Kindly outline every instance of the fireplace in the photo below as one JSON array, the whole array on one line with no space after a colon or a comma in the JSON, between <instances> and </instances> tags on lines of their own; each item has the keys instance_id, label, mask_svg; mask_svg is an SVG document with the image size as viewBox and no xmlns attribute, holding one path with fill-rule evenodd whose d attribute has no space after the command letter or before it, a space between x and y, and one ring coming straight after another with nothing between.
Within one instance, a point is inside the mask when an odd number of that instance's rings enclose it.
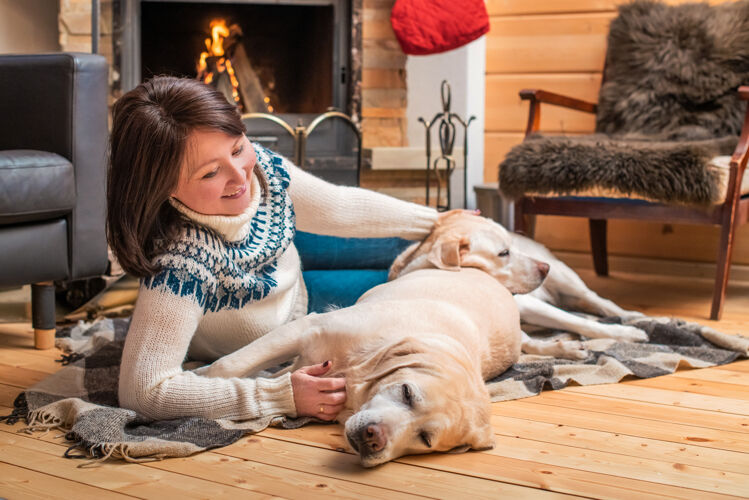
<instances>
[{"instance_id":1,"label":"fireplace","mask_svg":"<svg viewBox=\"0 0 749 500\"><path fill-rule=\"evenodd\" d=\"M359 54L354 48L361 43L356 13L352 11L352 0L121 0L119 57L122 89L126 91L153 75L169 75L198 78L201 53L207 52L209 68L201 73L201 78L223 91L229 100L234 100L243 112L269 112L292 127L307 125L330 108L335 108L359 120L360 69L361 61L352 60L352 53ZM304 167L334 182L352 185L356 179L356 136L347 124L337 120L327 120L319 125L307 139ZM294 153L294 139L278 124L270 120L246 119L245 123L251 138L289 157ZM212 23L224 22L220 37L228 49L225 58L213 55L206 42L212 40Z\"/></svg>"}]
</instances>

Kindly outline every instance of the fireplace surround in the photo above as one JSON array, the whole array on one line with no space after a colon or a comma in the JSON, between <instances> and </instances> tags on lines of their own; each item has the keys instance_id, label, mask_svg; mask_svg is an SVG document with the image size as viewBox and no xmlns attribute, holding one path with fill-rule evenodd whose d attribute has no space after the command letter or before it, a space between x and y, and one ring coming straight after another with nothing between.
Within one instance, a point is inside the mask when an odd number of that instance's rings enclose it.
<instances>
[{"instance_id":1,"label":"fireplace surround","mask_svg":"<svg viewBox=\"0 0 749 500\"><path fill-rule=\"evenodd\" d=\"M269 111L292 127L308 125L320 114L334 108L350 115L355 123L360 123L361 109L361 0L120 0L118 53L121 90L127 91L149 77L159 74L195 77L200 52L206 50L205 40L210 37L210 22L215 19L225 19L227 25L238 24L242 34L239 42L258 78L268 109L246 109L242 111ZM356 178L356 136L347 124L329 119L317 127L307 140L305 167L334 182L353 184ZM293 154L294 140L277 124L269 120L249 119L244 121L251 138L289 157Z\"/></svg>"}]
</instances>

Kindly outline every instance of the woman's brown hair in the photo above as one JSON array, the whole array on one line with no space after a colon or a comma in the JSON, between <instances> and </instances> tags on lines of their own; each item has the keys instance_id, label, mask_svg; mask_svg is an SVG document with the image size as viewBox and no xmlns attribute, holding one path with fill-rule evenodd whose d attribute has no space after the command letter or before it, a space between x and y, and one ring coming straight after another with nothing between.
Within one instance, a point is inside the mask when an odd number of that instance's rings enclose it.
<instances>
[{"instance_id":1,"label":"woman's brown hair","mask_svg":"<svg viewBox=\"0 0 749 500\"><path fill-rule=\"evenodd\" d=\"M113 106L113 124L110 138L107 192L107 236L111 249L125 271L137 277L146 277L157 273L160 268L151 261L178 235L180 215L167 201L177 185L189 135L194 129L213 129L236 137L246 132L238 111L220 92L196 80L170 77L156 77L141 84L118 99Z\"/></svg>"}]
</instances>

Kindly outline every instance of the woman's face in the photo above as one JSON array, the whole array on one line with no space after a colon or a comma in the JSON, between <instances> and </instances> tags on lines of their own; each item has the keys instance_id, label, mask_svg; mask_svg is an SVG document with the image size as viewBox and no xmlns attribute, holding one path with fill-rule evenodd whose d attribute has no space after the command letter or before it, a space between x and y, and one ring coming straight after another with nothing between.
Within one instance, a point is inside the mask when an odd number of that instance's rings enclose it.
<instances>
[{"instance_id":1,"label":"woman's face","mask_svg":"<svg viewBox=\"0 0 749 500\"><path fill-rule=\"evenodd\" d=\"M245 135L232 136L217 130L194 130L187 140L187 151L181 169L179 183L172 196L194 211L205 215L240 215L250 204L250 180L256 161L256 156L253 147Z\"/></svg>"}]
</instances>

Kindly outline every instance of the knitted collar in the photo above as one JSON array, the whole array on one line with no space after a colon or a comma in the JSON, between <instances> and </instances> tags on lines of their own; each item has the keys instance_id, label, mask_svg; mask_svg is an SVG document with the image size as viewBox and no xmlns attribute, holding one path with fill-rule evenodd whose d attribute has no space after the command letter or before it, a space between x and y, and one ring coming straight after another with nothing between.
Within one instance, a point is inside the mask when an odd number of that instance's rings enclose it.
<instances>
[{"instance_id":1,"label":"knitted collar","mask_svg":"<svg viewBox=\"0 0 749 500\"><path fill-rule=\"evenodd\" d=\"M244 240L248 235L251 227L250 223L256 213L263 194L259 180L257 170L254 170L251 178L250 187L250 203L243 213L234 216L214 215L208 215L197 212L191 209L175 198L171 197L169 199L170 204L189 219L213 230L223 237L227 242L235 242Z\"/></svg>"}]
</instances>

